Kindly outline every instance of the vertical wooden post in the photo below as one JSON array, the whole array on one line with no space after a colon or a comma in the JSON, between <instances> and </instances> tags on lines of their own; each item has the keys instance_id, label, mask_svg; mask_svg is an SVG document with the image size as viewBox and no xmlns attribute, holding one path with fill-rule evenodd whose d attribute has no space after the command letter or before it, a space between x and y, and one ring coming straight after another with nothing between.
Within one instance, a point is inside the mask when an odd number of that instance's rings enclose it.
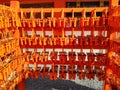
<instances>
[{"instance_id":1,"label":"vertical wooden post","mask_svg":"<svg viewBox=\"0 0 120 90\"><path fill-rule=\"evenodd\" d=\"M22 81L18 83L18 90L26 90L25 79L22 79Z\"/></svg>"},{"instance_id":2,"label":"vertical wooden post","mask_svg":"<svg viewBox=\"0 0 120 90\"><path fill-rule=\"evenodd\" d=\"M15 9L19 9L20 7L19 1L15 0L14 1L10 1L10 7L14 8Z\"/></svg>"},{"instance_id":3,"label":"vertical wooden post","mask_svg":"<svg viewBox=\"0 0 120 90\"><path fill-rule=\"evenodd\" d=\"M54 10L52 8L51 14L51 18L54 18Z\"/></svg>"},{"instance_id":4,"label":"vertical wooden post","mask_svg":"<svg viewBox=\"0 0 120 90\"><path fill-rule=\"evenodd\" d=\"M80 6L80 0L76 0L76 7L79 8Z\"/></svg>"},{"instance_id":5,"label":"vertical wooden post","mask_svg":"<svg viewBox=\"0 0 120 90\"><path fill-rule=\"evenodd\" d=\"M66 0L54 0L54 8L62 8L66 7Z\"/></svg>"},{"instance_id":6,"label":"vertical wooden post","mask_svg":"<svg viewBox=\"0 0 120 90\"><path fill-rule=\"evenodd\" d=\"M65 8L66 6L66 0L54 0L54 8ZM54 16L57 17L61 17L61 12L57 12L59 13L55 13Z\"/></svg>"},{"instance_id":7,"label":"vertical wooden post","mask_svg":"<svg viewBox=\"0 0 120 90\"><path fill-rule=\"evenodd\" d=\"M19 32L18 27L15 31L14 35L15 36L13 37L18 39L20 36L20 30Z\"/></svg>"},{"instance_id":8,"label":"vertical wooden post","mask_svg":"<svg viewBox=\"0 0 120 90\"><path fill-rule=\"evenodd\" d=\"M104 89L102 90L111 90L110 85L109 84L105 84Z\"/></svg>"},{"instance_id":9,"label":"vertical wooden post","mask_svg":"<svg viewBox=\"0 0 120 90\"><path fill-rule=\"evenodd\" d=\"M119 4L119 0L108 0L110 1L109 4L110 2L110 7L118 6Z\"/></svg>"},{"instance_id":10,"label":"vertical wooden post","mask_svg":"<svg viewBox=\"0 0 120 90\"><path fill-rule=\"evenodd\" d=\"M42 7L41 9L41 19L45 18L44 17L44 13Z\"/></svg>"},{"instance_id":11,"label":"vertical wooden post","mask_svg":"<svg viewBox=\"0 0 120 90\"><path fill-rule=\"evenodd\" d=\"M61 18L64 18L64 9L62 9L61 14Z\"/></svg>"},{"instance_id":12,"label":"vertical wooden post","mask_svg":"<svg viewBox=\"0 0 120 90\"><path fill-rule=\"evenodd\" d=\"M104 1L102 0L100 0L100 7L104 7Z\"/></svg>"},{"instance_id":13,"label":"vertical wooden post","mask_svg":"<svg viewBox=\"0 0 120 90\"><path fill-rule=\"evenodd\" d=\"M106 78L103 90L111 90L111 86L109 81L108 78L110 76L113 74L112 70L108 68L106 68Z\"/></svg>"},{"instance_id":14,"label":"vertical wooden post","mask_svg":"<svg viewBox=\"0 0 120 90\"><path fill-rule=\"evenodd\" d=\"M86 11L85 8L82 12L82 18L86 18Z\"/></svg>"},{"instance_id":15,"label":"vertical wooden post","mask_svg":"<svg viewBox=\"0 0 120 90\"><path fill-rule=\"evenodd\" d=\"M74 10L72 10L72 18L74 18Z\"/></svg>"}]
</instances>

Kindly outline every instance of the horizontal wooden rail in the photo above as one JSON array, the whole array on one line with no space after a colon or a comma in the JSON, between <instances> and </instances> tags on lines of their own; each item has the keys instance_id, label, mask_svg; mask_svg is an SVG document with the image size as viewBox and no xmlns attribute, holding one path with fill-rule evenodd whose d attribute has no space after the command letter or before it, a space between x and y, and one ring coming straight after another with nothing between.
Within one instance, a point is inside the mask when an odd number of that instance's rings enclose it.
<instances>
[{"instance_id":1,"label":"horizontal wooden rail","mask_svg":"<svg viewBox=\"0 0 120 90\"><path fill-rule=\"evenodd\" d=\"M102 12L106 10L107 11L108 11L108 7L98 7L94 8L30 8L32 9L28 8L24 8L26 9L22 8L18 11L21 12L22 11L27 13L32 11L35 12L53 12L51 11L56 12L63 12L61 11L68 12L84 12L82 11L89 12L95 11L98 12Z\"/></svg>"}]
</instances>

